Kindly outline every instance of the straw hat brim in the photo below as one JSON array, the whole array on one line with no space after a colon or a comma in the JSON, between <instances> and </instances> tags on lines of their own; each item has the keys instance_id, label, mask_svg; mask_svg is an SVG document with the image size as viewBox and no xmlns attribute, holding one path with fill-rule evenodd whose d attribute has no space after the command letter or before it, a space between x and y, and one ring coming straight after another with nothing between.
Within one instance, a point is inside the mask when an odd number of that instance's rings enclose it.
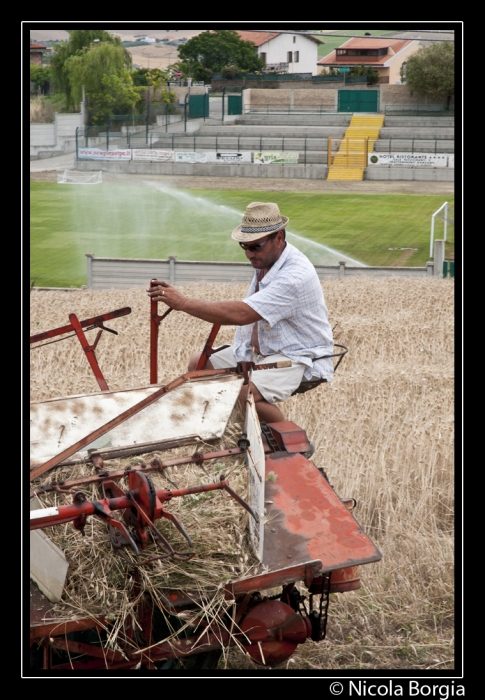
<instances>
[{"instance_id":1,"label":"straw hat brim","mask_svg":"<svg viewBox=\"0 0 485 700\"><path fill-rule=\"evenodd\" d=\"M247 227L242 224L236 227L232 232L231 236L233 240L244 242L254 241L265 237L270 234L285 228L289 221L288 217L281 215L281 222L268 226L251 228L253 227ZM244 231L240 230L243 228L247 229Z\"/></svg>"}]
</instances>

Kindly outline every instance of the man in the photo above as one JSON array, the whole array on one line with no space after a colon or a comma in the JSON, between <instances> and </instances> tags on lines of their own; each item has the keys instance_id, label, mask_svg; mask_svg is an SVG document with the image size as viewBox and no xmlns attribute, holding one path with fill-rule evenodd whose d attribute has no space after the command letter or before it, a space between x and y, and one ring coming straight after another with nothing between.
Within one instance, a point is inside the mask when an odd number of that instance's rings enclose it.
<instances>
[{"instance_id":1,"label":"man","mask_svg":"<svg viewBox=\"0 0 485 700\"><path fill-rule=\"evenodd\" d=\"M291 359L291 367L260 370L253 371L249 385L260 420L269 423L284 421L284 416L276 404L287 400L303 379L322 378L331 381L333 374L333 339L321 285L314 267L307 257L286 241L285 227L290 219L281 215L277 203L254 202L248 205L241 224L234 229L232 237L243 249L256 272L244 301L222 302L209 302L185 297L174 287L163 281L154 281L148 292L150 297L171 307L213 324L237 326L233 345L211 355L204 368L236 367L237 362L250 361L261 364ZM200 353L193 356L189 364L189 371L195 369ZM245 399L249 386L243 386L241 398Z\"/></svg>"}]
</instances>

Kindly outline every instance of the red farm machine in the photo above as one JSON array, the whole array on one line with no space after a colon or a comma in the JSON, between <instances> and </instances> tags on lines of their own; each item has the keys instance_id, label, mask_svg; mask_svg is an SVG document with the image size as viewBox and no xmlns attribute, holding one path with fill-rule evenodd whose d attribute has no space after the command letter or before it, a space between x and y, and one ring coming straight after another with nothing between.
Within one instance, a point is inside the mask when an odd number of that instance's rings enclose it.
<instances>
[{"instance_id":1,"label":"red farm machine","mask_svg":"<svg viewBox=\"0 0 485 700\"><path fill-rule=\"evenodd\" d=\"M303 429L290 421L268 424L260 422L250 393L245 406L244 424L235 447L211 452L197 451L170 459L136 463L135 458L123 469L106 468L108 460L216 440L223 435L241 389L251 372L265 369L248 362L226 370L194 370L161 385L157 380L158 327L169 311L159 317L156 303L151 300L150 385L135 389L110 392L94 353L105 322L132 312L128 307L82 321L70 313L68 325L31 337L31 346L76 334L96 377L100 392L31 403L30 484L30 672L141 669L156 671L215 668L224 649L238 644L258 664L274 667L287 660L304 641L325 639L330 594L355 590L360 587L359 566L381 560L381 554L353 516L354 498L339 498L323 470L312 462L313 447ZM181 567L195 554L190 534L170 508L177 498L221 490L247 515L247 537L259 566L248 576L227 581L219 591L226 604L217 620L198 615L197 591L165 587L155 601L148 595L134 595L136 624L124 631L124 642L111 643L110 614L88 611L60 621L51 613L60 599L67 566L48 538L50 530L68 522L81 538L89 519L104 521L115 555L124 558L136 592L141 569L154 560L177 561ZM200 465L239 455L247 467L247 492L244 500L223 473L213 482L173 489L155 487L153 477L178 464ZM46 477L49 471L81 461L91 471L78 478L55 480ZM160 525L166 518L183 537L185 547L175 546ZM197 367L204 367L219 329L213 326ZM42 497L50 493L59 496L54 507L42 505ZM84 331L99 329L94 343L89 344ZM86 497L86 487L97 484L97 498ZM338 345L337 364L348 349ZM181 624L192 613L191 626Z\"/></svg>"}]
</instances>

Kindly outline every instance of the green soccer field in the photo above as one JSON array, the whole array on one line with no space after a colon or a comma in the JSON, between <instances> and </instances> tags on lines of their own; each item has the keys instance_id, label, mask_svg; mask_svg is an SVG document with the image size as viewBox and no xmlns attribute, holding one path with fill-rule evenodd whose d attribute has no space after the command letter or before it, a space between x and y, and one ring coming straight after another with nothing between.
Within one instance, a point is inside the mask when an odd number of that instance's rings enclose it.
<instances>
[{"instance_id":1,"label":"green soccer field","mask_svg":"<svg viewBox=\"0 0 485 700\"><path fill-rule=\"evenodd\" d=\"M180 260L245 261L244 253L231 238L230 233L240 222L247 204L252 201L276 201L283 214L289 217L288 240L305 253L313 263L335 265L341 260L354 264L385 266L424 266L429 259L431 217L447 200L451 212L454 208L454 198L449 196L332 194L218 190L184 190L167 188L147 179L146 184L129 186L106 183L90 186L30 182L30 277L35 286L58 287L77 287L87 283L86 253L99 257L166 259L173 254ZM454 245L454 227L447 225L447 253ZM443 237L443 221L438 219L435 224L434 238Z\"/></svg>"}]
</instances>

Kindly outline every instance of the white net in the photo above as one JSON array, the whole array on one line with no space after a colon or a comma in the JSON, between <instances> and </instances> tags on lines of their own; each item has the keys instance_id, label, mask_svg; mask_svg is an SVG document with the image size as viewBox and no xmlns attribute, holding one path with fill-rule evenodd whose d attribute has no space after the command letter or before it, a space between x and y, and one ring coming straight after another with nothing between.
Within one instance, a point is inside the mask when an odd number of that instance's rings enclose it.
<instances>
[{"instance_id":1,"label":"white net","mask_svg":"<svg viewBox=\"0 0 485 700\"><path fill-rule=\"evenodd\" d=\"M58 184L98 184L102 182L102 171L98 171L93 173L86 173L66 170L62 173L58 173L57 180Z\"/></svg>"}]
</instances>

